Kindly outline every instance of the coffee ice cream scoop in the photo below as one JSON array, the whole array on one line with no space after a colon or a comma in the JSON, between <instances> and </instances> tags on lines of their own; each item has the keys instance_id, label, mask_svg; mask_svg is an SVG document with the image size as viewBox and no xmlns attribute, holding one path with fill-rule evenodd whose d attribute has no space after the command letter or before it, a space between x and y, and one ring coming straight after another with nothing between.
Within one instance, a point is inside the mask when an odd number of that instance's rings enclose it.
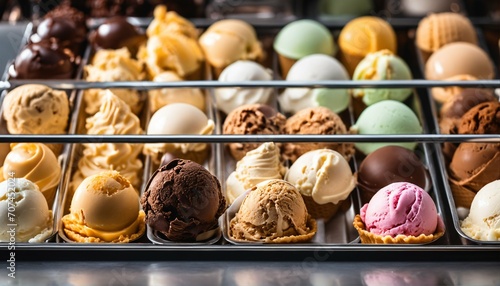
<instances>
[{"instance_id":1,"label":"coffee ice cream scoop","mask_svg":"<svg viewBox=\"0 0 500 286\"><path fill-rule=\"evenodd\" d=\"M243 241L273 243L281 243L304 242L310 241L316 233L316 221L310 217L305 204L299 192L292 184L282 180L267 180L258 184L247 193L243 200L235 217L231 219L229 233L230 237L239 241Z\"/></svg>"}]
</instances>

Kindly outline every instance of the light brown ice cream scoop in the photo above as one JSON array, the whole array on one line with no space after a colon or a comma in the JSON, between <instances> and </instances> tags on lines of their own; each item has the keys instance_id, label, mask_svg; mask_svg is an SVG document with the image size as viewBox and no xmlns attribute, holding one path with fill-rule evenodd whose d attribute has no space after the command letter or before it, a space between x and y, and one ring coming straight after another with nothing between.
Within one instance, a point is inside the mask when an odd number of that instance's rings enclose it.
<instances>
[{"instance_id":1,"label":"light brown ice cream scoop","mask_svg":"<svg viewBox=\"0 0 500 286\"><path fill-rule=\"evenodd\" d=\"M128 180L115 171L106 171L86 178L77 188L71 202L70 213L62 218L64 232L70 239L80 242L128 242L136 239L142 235L145 229L144 212L140 210L139 197L136 191Z\"/></svg>"},{"instance_id":2,"label":"light brown ice cream scoop","mask_svg":"<svg viewBox=\"0 0 500 286\"><path fill-rule=\"evenodd\" d=\"M324 107L313 107L304 109L287 119L285 127L285 134L312 134L323 135L350 134L339 115ZM354 145L350 143L343 143L330 142L326 143L285 143L283 150L283 157L293 162L299 157L309 151L325 148L338 151L348 162L356 150L354 150Z\"/></svg>"},{"instance_id":3,"label":"light brown ice cream scoop","mask_svg":"<svg viewBox=\"0 0 500 286\"><path fill-rule=\"evenodd\" d=\"M425 68L425 77L429 80L442 80L459 75L469 75L481 79L492 79L494 76L494 67L492 62L487 53L477 46L473 44L465 42L455 42L444 46L432 54L426 63Z\"/></svg>"},{"instance_id":4,"label":"light brown ice cream scoop","mask_svg":"<svg viewBox=\"0 0 500 286\"><path fill-rule=\"evenodd\" d=\"M443 46L449 43L456 42L467 42L473 44L477 44L477 36L474 28L469 19L458 13L445 12L441 13L431 14L420 21L416 33L416 43L419 49L423 51L430 52L436 51Z\"/></svg>"},{"instance_id":5,"label":"light brown ice cream scoop","mask_svg":"<svg viewBox=\"0 0 500 286\"><path fill-rule=\"evenodd\" d=\"M223 134L234 134L238 135L255 134L264 134L268 135L277 134L283 134L286 121L286 117L268 105L260 104L251 104L249 105L244 105L230 112L226 118L223 125ZM246 144L240 143L231 143L229 146L230 153L236 160L240 160L245 156L247 152L257 148L261 144L255 143L250 143Z\"/></svg>"},{"instance_id":6,"label":"light brown ice cream scoop","mask_svg":"<svg viewBox=\"0 0 500 286\"><path fill-rule=\"evenodd\" d=\"M305 204L298 190L291 184L283 180L268 180L258 184L248 192L234 218L231 219L229 233L232 238L239 241L249 241L271 243L291 243L306 242L311 240L316 232L316 221L310 217Z\"/></svg>"},{"instance_id":7,"label":"light brown ice cream scoop","mask_svg":"<svg viewBox=\"0 0 500 286\"><path fill-rule=\"evenodd\" d=\"M45 85L33 84L26 84L18 87L9 92L4 99L3 108L4 117L7 122L7 128L10 134L64 134L68 123L69 113L69 102L66 92L59 90L54 90Z\"/></svg>"}]
</instances>

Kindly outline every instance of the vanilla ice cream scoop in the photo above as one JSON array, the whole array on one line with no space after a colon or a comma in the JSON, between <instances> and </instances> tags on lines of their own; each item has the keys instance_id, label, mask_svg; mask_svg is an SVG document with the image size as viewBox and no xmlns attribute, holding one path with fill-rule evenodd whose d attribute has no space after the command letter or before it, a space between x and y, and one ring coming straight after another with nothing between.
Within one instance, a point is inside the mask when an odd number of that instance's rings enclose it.
<instances>
[{"instance_id":1,"label":"vanilla ice cream scoop","mask_svg":"<svg viewBox=\"0 0 500 286\"><path fill-rule=\"evenodd\" d=\"M48 204L52 206L56 190L62 175L61 167L54 153L45 144L39 143L22 143L14 144L11 144L11 150L6 157L3 166L3 177L7 180L13 176L17 178L24 178L36 184L39 189L46 199Z\"/></svg>"},{"instance_id":2,"label":"vanilla ice cream scoop","mask_svg":"<svg viewBox=\"0 0 500 286\"><path fill-rule=\"evenodd\" d=\"M464 232L466 234L472 238L485 241L500 241L500 180L496 180L485 185L475 196L472 202L468 217L462 221L461 228Z\"/></svg>"},{"instance_id":3,"label":"vanilla ice cream scoop","mask_svg":"<svg viewBox=\"0 0 500 286\"><path fill-rule=\"evenodd\" d=\"M303 109L311 107L324 106L337 113L343 111L348 107L350 97L347 89L306 88L287 88L278 98L282 108L286 112L295 113ZM330 56L322 54L315 54L304 57L295 63L290 70L286 78L287 81L308 81L331 80L349 80L348 72L340 62L334 58Z\"/></svg>"},{"instance_id":4,"label":"vanilla ice cream scoop","mask_svg":"<svg viewBox=\"0 0 500 286\"><path fill-rule=\"evenodd\" d=\"M9 242L11 233L15 233L15 238L17 242L43 242L52 234L53 228L53 221L52 212L49 210L47 202L37 186L32 182L23 178L15 178L0 183L0 242ZM9 216L9 209L15 207L14 216ZM16 230L11 230L10 224L18 224L13 228Z\"/></svg>"},{"instance_id":5,"label":"vanilla ice cream scoop","mask_svg":"<svg viewBox=\"0 0 500 286\"><path fill-rule=\"evenodd\" d=\"M163 107L153 114L148 125L147 134L156 135L166 134L175 135L191 134L196 135L205 135L212 134L214 127L214 122L208 118L201 110L189 104L181 103L174 103ZM192 160L202 164L210 146L206 143L166 143L152 143L144 145L144 153L151 156L155 162L159 163L161 156L165 153L171 153L175 156L180 158Z\"/></svg>"},{"instance_id":6,"label":"vanilla ice cream scoop","mask_svg":"<svg viewBox=\"0 0 500 286\"><path fill-rule=\"evenodd\" d=\"M236 108L246 104L253 104L260 103L265 104L269 102L269 99L273 91L273 88L249 88L236 87L232 88L219 88L215 89L215 93L217 108L227 114ZM218 81L223 82L254 81L263 81L272 80L272 71L253 61L245 61L241 60L233 63L224 69L220 75Z\"/></svg>"},{"instance_id":7,"label":"vanilla ice cream scoop","mask_svg":"<svg viewBox=\"0 0 500 286\"><path fill-rule=\"evenodd\" d=\"M293 184L299 191L303 195L312 197L314 201L320 204L332 203L337 204L338 202L347 198L356 185L356 178L353 174L348 163L340 153L329 149L320 149L318 150L310 151L304 154L297 159L290 168L285 178L289 182Z\"/></svg>"},{"instance_id":8,"label":"vanilla ice cream scoop","mask_svg":"<svg viewBox=\"0 0 500 286\"><path fill-rule=\"evenodd\" d=\"M263 181L271 179L282 179L285 173L286 169L283 165L280 159L280 150L272 141L267 143L264 143L257 148L248 152L241 160L237 162L236 170L230 174L226 182L226 195L229 201L232 202L247 190L253 187Z\"/></svg>"},{"instance_id":9,"label":"vanilla ice cream scoop","mask_svg":"<svg viewBox=\"0 0 500 286\"><path fill-rule=\"evenodd\" d=\"M139 195L128 180L115 171L107 171L85 178L76 190L71 202L70 213L62 218L63 229L67 237L72 240L78 242L128 242L136 239L144 233L145 227L145 213L140 209L139 200Z\"/></svg>"},{"instance_id":10,"label":"vanilla ice cream scoop","mask_svg":"<svg viewBox=\"0 0 500 286\"><path fill-rule=\"evenodd\" d=\"M33 84L27 84L18 87L9 92L5 97L3 104L3 115L7 123L7 128L10 134L62 134L66 132L69 116L69 102L66 92L59 90L54 90L45 85Z\"/></svg>"}]
</instances>

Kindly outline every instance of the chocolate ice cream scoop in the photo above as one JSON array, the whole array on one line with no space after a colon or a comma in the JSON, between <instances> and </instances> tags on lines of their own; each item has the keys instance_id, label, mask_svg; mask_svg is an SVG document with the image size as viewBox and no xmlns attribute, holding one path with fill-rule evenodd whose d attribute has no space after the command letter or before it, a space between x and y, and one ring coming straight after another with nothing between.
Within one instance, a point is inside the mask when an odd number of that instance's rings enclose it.
<instances>
[{"instance_id":1,"label":"chocolate ice cream scoop","mask_svg":"<svg viewBox=\"0 0 500 286\"><path fill-rule=\"evenodd\" d=\"M336 113L325 107L314 107L301 110L288 119L285 126L285 133L290 134L312 134L323 135L348 134L349 132L341 119ZM343 155L344 158L349 161L354 153L354 145L350 143L344 143L328 142L326 143L288 143L284 144L283 156L287 159L293 162L303 154L309 151L326 148L336 151Z\"/></svg>"},{"instance_id":2,"label":"chocolate ice cream scoop","mask_svg":"<svg viewBox=\"0 0 500 286\"><path fill-rule=\"evenodd\" d=\"M500 143L461 143L454 154L451 162L449 166L449 179L451 188L455 199L455 203L460 206L469 207L475 194L485 185L490 182L500 179L500 173L498 169L500 165Z\"/></svg>"},{"instance_id":3,"label":"chocolate ice cream scoop","mask_svg":"<svg viewBox=\"0 0 500 286\"><path fill-rule=\"evenodd\" d=\"M132 55L136 55L140 45L146 41L146 36L140 32L122 16L114 16L116 17L109 18L94 31L89 36L91 42L96 49L118 49L123 47L127 47Z\"/></svg>"},{"instance_id":4,"label":"chocolate ice cream scoop","mask_svg":"<svg viewBox=\"0 0 500 286\"><path fill-rule=\"evenodd\" d=\"M366 204L374 194L382 188L394 182L407 182L412 183L426 190L431 186L427 169L416 153L406 148L398 146L385 146L371 153L361 162L358 173L358 186L360 187L363 200Z\"/></svg>"},{"instance_id":5,"label":"chocolate ice cream scoop","mask_svg":"<svg viewBox=\"0 0 500 286\"><path fill-rule=\"evenodd\" d=\"M493 94L492 90L487 89L469 88L464 89L458 94L444 103L440 111L440 118L460 118L469 110L475 106L484 102L495 101L496 99Z\"/></svg>"},{"instance_id":6,"label":"chocolate ice cream scoop","mask_svg":"<svg viewBox=\"0 0 500 286\"><path fill-rule=\"evenodd\" d=\"M253 104L249 105L244 105L230 112L226 118L223 125L223 134L235 134L239 135L254 134L265 134L269 135L276 134L280 134L284 133L286 119L284 115L278 112L273 108L267 105L261 104ZM246 144L240 143L230 143L229 148L231 155L237 160L241 160L248 151L255 149L261 144L257 143L250 143Z\"/></svg>"},{"instance_id":7,"label":"chocolate ice cream scoop","mask_svg":"<svg viewBox=\"0 0 500 286\"><path fill-rule=\"evenodd\" d=\"M146 222L149 226L165 235L170 241L194 241L207 239L206 233L218 227L218 219L226 209L226 202L221 190L221 186L217 178L202 166L192 161L180 159L174 159L167 164L159 168L152 176L141 199L141 203L146 215Z\"/></svg>"},{"instance_id":8,"label":"chocolate ice cream scoop","mask_svg":"<svg viewBox=\"0 0 500 286\"><path fill-rule=\"evenodd\" d=\"M477 105L464 114L458 127L458 134L500 134L500 102L496 101L491 102L487 102Z\"/></svg>"},{"instance_id":9,"label":"chocolate ice cream scoop","mask_svg":"<svg viewBox=\"0 0 500 286\"><path fill-rule=\"evenodd\" d=\"M9 69L9 76L14 79L69 79L73 77L75 65L75 58L72 52L68 49L64 49L55 42L53 41L41 41L37 43L31 43L27 45L20 51L13 64Z\"/></svg>"}]
</instances>

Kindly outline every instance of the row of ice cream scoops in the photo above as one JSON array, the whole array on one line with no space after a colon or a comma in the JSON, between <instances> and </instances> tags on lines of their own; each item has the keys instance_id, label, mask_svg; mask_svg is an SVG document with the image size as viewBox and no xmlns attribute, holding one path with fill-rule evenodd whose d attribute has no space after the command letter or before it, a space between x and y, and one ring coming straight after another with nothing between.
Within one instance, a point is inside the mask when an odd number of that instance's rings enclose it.
<instances>
[{"instance_id":1,"label":"row of ice cream scoops","mask_svg":"<svg viewBox=\"0 0 500 286\"><path fill-rule=\"evenodd\" d=\"M495 206L498 202L495 195L498 189L500 155L499 143L457 143L445 142L443 146L444 163L448 174L447 178L453 197L456 209L465 208L469 214L461 223L462 231L472 239L481 240L498 241L498 210ZM449 13L441 13L427 16L421 20L417 29L416 42L425 62L425 78L432 80L470 80L493 79L495 75L495 68L487 53L481 48L475 28L467 18L459 14ZM439 131L444 134L500 134L500 105L498 97L491 89L481 88L462 88L453 86L445 88L433 88L431 92L439 111Z\"/></svg>"}]
</instances>

